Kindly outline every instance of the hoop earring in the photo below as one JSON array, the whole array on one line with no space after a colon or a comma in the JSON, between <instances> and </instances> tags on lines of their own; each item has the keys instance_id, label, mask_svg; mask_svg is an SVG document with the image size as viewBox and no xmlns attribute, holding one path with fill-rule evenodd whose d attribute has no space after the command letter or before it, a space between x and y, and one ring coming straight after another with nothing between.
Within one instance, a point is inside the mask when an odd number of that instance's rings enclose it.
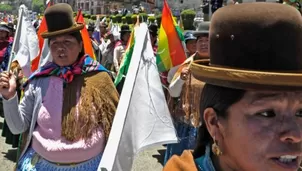
<instances>
[{"instance_id":1,"label":"hoop earring","mask_svg":"<svg viewBox=\"0 0 302 171\"><path fill-rule=\"evenodd\" d=\"M217 143L215 139L215 135L214 137L213 140L214 138L214 143L212 145L212 152L217 156L223 155L222 154L222 150L221 152L220 148Z\"/></svg>"}]
</instances>

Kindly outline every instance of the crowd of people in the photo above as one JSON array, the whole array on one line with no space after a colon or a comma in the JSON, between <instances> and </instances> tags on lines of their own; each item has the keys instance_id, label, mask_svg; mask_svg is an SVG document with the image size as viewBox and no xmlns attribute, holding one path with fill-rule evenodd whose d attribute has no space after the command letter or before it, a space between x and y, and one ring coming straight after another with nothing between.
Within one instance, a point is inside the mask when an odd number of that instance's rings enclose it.
<instances>
[{"instance_id":1,"label":"crowd of people","mask_svg":"<svg viewBox=\"0 0 302 171\"><path fill-rule=\"evenodd\" d=\"M215 11L210 22L201 22L195 30L183 32L187 59L180 65L160 74L167 101L179 142L175 144L167 144L163 171L226 171L230 170L243 171L299 171L302 158L302 106L301 102L302 76L302 20L300 11L290 6L276 3L248 3L222 7ZM47 8L44 14L48 30L40 35L48 41L52 61L42 66L28 78L23 78L22 69L16 60L8 67L14 34L13 26L7 23L0 23L0 60L1 66L0 85L3 107L2 115L5 119L2 135L6 137L7 142L20 149L16 166L17 171L76 171L97 170L109 136L123 86L123 81L115 87L113 81L120 68L123 61L132 30L129 25L121 25L119 38L115 37L104 21L97 26L90 22L87 27L96 58L85 54L81 32L85 25L74 21L72 6L65 3L59 3ZM159 26L151 23L148 28L153 49L155 56L157 52Z\"/></svg>"}]
</instances>

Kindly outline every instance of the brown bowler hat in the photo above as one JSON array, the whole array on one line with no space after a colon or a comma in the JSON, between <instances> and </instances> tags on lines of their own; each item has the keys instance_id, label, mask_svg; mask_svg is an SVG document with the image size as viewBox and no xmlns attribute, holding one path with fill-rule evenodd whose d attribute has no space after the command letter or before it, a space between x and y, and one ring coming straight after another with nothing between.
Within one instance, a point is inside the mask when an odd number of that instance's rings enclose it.
<instances>
[{"instance_id":1,"label":"brown bowler hat","mask_svg":"<svg viewBox=\"0 0 302 171\"><path fill-rule=\"evenodd\" d=\"M248 3L223 7L215 12L212 18L209 37L210 41L210 60L203 60L195 61L192 65L192 72L195 77L209 84L240 89L278 89L282 90L297 89L302 89L302 20L301 15L296 9L286 5L274 3Z\"/></svg>"},{"instance_id":2,"label":"brown bowler hat","mask_svg":"<svg viewBox=\"0 0 302 171\"><path fill-rule=\"evenodd\" d=\"M54 37L59 35L68 34L81 30L84 28L84 24L77 24L74 20L73 15L73 11L70 5L65 3L59 3L49 7L45 10L44 17L45 17L48 29L47 32L42 33L41 35L43 38L47 38Z\"/></svg>"}]
</instances>

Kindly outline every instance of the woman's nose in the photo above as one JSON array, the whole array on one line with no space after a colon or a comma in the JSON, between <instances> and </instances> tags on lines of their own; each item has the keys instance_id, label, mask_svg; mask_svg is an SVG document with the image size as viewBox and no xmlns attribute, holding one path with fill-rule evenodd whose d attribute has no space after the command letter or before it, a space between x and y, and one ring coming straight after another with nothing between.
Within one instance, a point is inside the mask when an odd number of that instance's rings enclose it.
<instances>
[{"instance_id":1,"label":"woman's nose","mask_svg":"<svg viewBox=\"0 0 302 171\"><path fill-rule=\"evenodd\" d=\"M291 143L297 143L302 142L302 128L301 124L298 123L299 118L292 118L294 119L289 119L282 121L282 122L279 128L281 129L280 133L280 139L282 142Z\"/></svg>"}]
</instances>

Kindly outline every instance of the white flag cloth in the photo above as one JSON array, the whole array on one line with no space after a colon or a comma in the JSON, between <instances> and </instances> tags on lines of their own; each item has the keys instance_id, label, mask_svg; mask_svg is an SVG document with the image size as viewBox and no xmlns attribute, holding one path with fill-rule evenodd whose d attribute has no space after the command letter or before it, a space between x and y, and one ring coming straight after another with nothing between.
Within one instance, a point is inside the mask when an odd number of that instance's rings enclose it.
<instances>
[{"instance_id":1,"label":"white flag cloth","mask_svg":"<svg viewBox=\"0 0 302 171\"><path fill-rule=\"evenodd\" d=\"M115 24L113 24L110 31L113 35L115 40L120 40L120 29L119 25Z\"/></svg>"},{"instance_id":2,"label":"white flag cloth","mask_svg":"<svg viewBox=\"0 0 302 171\"><path fill-rule=\"evenodd\" d=\"M177 139L176 134L168 108L161 83L156 63L148 32L148 26L143 22L135 32L135 41L134 50L126 79L124 85L124 90L121 95L119 104L116 113L111 132L101 161L98 170L117 171L130 171L135 155L142 150L153 145L157 145L173 143L177 143Z\"/></svg>"},{"instance_id":3,"label":"white flag cloth","mask_svg":"<svg viewBox=\"0 0 302 171\"><path fill-rule=\"evenodd\" d=\"M17 60L22 69L23 69L24 76L29 77L31 73L30 67L31 69L31 61L38 55L39 51L38 39L35 28L33 26L30 20L30 15L28 9L23 5L19 7L21 11L23 10L23 13L20 14L24 14L23 15L19 27L21 33L19 38L17 39L20 39L15 41L16 45L15 47L20 47L17 49L17 53L14 60Z\"/></svg>"}]
</instances>

